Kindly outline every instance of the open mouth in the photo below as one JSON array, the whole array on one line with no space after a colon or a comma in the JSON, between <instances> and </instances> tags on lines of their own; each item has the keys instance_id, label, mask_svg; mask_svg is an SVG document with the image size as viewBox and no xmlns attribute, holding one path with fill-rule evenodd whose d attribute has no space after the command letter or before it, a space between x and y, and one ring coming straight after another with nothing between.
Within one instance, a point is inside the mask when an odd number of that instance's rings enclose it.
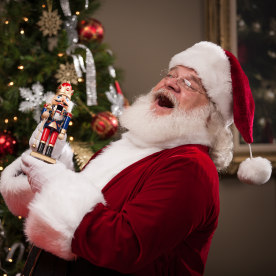
<instances>
[{"instance_id":1,"label":"open mouth","mask_svg":"<svg viewBox=\"0 0 276 276\"><path fill-rule=\"evenodd\" d=\"M161 107L170 108L174 108L175 106L175 105L171 99L170 98L163 94L158 94L160 95L157 95L156 99L159 106Z\"/></svg>"}]
</instances>

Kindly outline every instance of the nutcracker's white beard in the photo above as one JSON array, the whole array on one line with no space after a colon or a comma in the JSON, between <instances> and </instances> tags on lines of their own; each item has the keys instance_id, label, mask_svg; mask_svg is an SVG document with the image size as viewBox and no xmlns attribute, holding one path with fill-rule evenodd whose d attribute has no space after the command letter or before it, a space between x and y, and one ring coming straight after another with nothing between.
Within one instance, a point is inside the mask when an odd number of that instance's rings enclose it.
<instances>
[{"instance_id":1,"label":"nutcracker's white beard","mask_svg":"<svg viewBox=\"0 0 276 276\"><path fill-rule=\"evenodd\" d=\"M207 121L214 108L212 104L206 105L188 112L175 106L170 114L166 115L156 115L151 109L151 105L155 98L152 92L137 99L132 106L128 107L123 113L120 118L121 125L125 128L128 129L130 134L146 146L155 146L163 148L169 148L185 144L198 144L210 146L212 143L212 138L206 127Z\"/></svg>"}]
</instances>

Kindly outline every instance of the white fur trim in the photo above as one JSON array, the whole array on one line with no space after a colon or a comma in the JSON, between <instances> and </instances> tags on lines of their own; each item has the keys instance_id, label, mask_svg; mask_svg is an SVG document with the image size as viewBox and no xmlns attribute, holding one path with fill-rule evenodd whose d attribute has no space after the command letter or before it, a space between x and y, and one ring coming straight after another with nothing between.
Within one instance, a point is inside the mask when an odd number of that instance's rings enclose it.
<instances>
[{"instance_id":1,"label":"white fur trim","mask_svg":"<svg viewBox=\"0 0 276 276\"><path fill-rule=\"evenodd\" d=\"M232 85L230 65L229 59L221 47L211 42L204 41L194 45L186 50L173 56L169 64L169 69L178 65L186 66L195 70L200 78L206 90L208 95L217 106L219 111L221 112L227 125L229 125L233 122L232 103Z\"/></svg>"},{"instance_id":2,"label":"white fur trim","mask_svg":"<svg viewBox=\"0 0 276 276\"><path fill-rule=\"evenodd\" d=\"M1 193L9 209L14 215L26 217L28 214L28 209L27 207L30 201L33 199L34 195L30 188L27 178L27 176L22 173L21 168L21 156L15 160L15 161L5 168L5 169L2 173L1 177L0 188Z\"/></svg>"},{"instance_id":3,"label":"white fur trim","mask_svg":"<svg viewBox=\"0 0 276 276\"><path fill-rule=\"evenodd\" d=\"M79 225L85 214L93 210L94 207L99 203L105 203L103 196L100 190L95 187L88 179L78 173L67 170L66 173L62 172L62 179L48 183L42 188L41 192L36 194L34 199L29 206L30 211L25 226L25 232L29 240L36 245L55 255L67 260L75 258L71 250L71 243L74 233Z\"/></svg>"},{"instance_id":4,"label":"white fur trim","mask_svg":"<svg viewBox=\"0 0 276 276\"><path fill-rule=\"evenodd\" d=\"M161 148L155 147L142 147L141 145L133 143L130 133L124 133L121 140L114 142L108 147L96 158L89 163L86 168L80 173L90 179L100 190L114 177L124 169L134 163L140 160L145 157L162 150Z\"/></svg>"},{"instance_id":5,"label":"white fur trim","mask_svg":"<svg viewBox=\"0 0 276 276\"><path fill-rule=\"evenodd\" d=\"M260 185L266 183L270 178L272 170L272 167L270 161L264 158L260 157L255 157L257 158L251 158L253 159L248 158L240 164L237 174L240 181L249 184L256 185Z\"/></svg>"},{"instance_id":6,"label":"white fur trim","mask_svg":"<svg viewBox=\"0 0 276 276\"><path fill-rule=\"evenodd\" d=\"M163 147L155 145L148 144L144 141L133 135L130 132L124 133L122 139L114 142L108 147L96 158L89 163L86 168L80 173L90 179L100 190L114 177L123 170L132 164L152 154L160 151L166 148L171 148L182 145L189 144L193 144L197 143L203 145L208 145L212 142L210 142L208 134L202 133L198 131L196 137L190 136L185 137L187 138L182 138L178 141L174 140L174 142L169 145L163 145Z\"/></svg>"}]
</instances>

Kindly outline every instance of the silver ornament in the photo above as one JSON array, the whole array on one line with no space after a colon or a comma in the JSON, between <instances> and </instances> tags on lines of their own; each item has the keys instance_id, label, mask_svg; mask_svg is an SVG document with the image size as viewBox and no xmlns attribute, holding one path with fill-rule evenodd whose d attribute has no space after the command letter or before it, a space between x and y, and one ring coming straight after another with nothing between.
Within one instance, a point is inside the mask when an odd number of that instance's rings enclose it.
<instances>
[{"instance_id":1,"label":"silver ornament","mask_svg":"<svg viewBox=\"0 0 276 276\"><path fill-rule=\"evenodd\" d=\"M78 56L79 57L72 55L76 71L77 74L81 75L81 68L84 70L82 71L86 73L86 84L87 104L88 106L97 105L97 101L96 80L96 71L94 59L92 53L89 48L84 45L80 44L72 44L66 51L67 55L71 55L71 53L75 51L76 48L81 48L86 50L86 68L84 67L82 59Z\"/></svg>"}]
</instances>

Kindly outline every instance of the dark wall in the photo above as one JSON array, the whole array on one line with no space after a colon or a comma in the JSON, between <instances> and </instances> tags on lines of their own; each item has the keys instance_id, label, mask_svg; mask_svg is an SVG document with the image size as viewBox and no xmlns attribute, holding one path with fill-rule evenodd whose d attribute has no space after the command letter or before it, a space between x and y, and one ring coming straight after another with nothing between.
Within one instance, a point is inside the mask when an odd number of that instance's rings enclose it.
<instances>
[{"instance_id":1,"label":"dark wall","mask_svg":"<svg viewBox=\"0 0 276 276\"><path fill-rule=\"evenodd\" d=\"M276 200L275 177L271 179L268 183L262 186L251 186L241 183L234 177L223 177L220 182L220 193L221 209L218 229L214 236L207 263L205 276L272 276L276 275Z\"/></svg>"}]
</instances>

